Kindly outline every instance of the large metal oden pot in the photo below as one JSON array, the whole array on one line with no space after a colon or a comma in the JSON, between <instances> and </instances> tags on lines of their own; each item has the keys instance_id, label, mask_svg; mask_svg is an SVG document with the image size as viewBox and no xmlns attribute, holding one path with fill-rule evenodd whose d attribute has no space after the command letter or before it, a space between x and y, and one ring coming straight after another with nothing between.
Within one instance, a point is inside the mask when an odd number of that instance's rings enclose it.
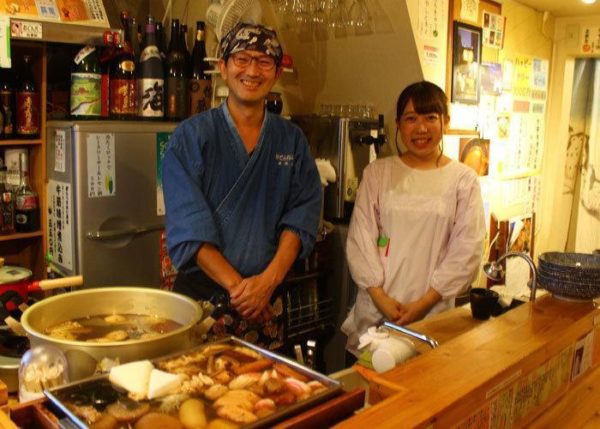
<instances>
[{"instance_id":1,"label":"large metal oden pot","mask_svg":"<svg viewBox=\"0 0 600 429\"><path fill-rule=\"evenodd\" d=\"M119 359L121 363L142 359L149 359L191 347L196 343L195 328L202 317L202 308L197 302L183 295L158 289L139 287L105 287L73 292L44 299L27 309L22 315L21 322L28 334L32 347L45 344L53 345L64 351L69 367L69 375L71 382L91 375L95 372L97 364L104 358ZM44 334L46 329L61 322L90 316L105 315L109 314L127 314L150 315L173 320L184 326L173 331L150 339L103 343L92 343L80 341L57 339Z\"/></svg>"}]
</instances>

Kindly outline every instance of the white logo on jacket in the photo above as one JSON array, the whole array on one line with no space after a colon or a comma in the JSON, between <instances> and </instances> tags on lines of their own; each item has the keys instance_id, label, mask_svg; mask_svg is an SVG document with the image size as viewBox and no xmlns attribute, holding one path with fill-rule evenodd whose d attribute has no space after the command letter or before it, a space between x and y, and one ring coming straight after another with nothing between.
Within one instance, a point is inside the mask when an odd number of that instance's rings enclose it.
<instances>
[{"instance_id":1,"label":"white logo on jacket","mask_svg":"<svg viewBox=\"0 0 600 429\"><path fill-rule=\"evenodd\" d=\"M294 159L294 155L292 154L282 154L276 153L275 156L276 162L277 160L278 165L288 166L293 163Z\"/></svg>"}]
</instances>

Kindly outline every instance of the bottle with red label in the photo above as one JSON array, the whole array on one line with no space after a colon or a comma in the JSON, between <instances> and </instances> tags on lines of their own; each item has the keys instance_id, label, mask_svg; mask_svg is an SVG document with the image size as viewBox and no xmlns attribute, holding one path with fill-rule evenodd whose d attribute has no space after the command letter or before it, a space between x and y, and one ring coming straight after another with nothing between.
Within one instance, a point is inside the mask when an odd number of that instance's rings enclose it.
<instances>
[{"instance_id":1,"label":"bottle with red label","mask_svg":"<svg viewBox=\"0 0 600 429\"><path fill-rule=\"evenodd\" d=\"M31 139L38 138L40 131L40 94L33 77L32 64L32 57L26 54L23 58L24 62L23 67L20 73L20 81L17 87L15 99L16 115L15 125L16 131L16 136L20 138Z\"/></svg>"},{"instance_id":2,"label":"bottle with red label","mask_svg":"<svg viewBox=\"0 0 600 429\"><path fill-rule=\"evenodd\" d=\"M136 117L138 107L137 102L136 59L133 50L130 23L127 16L123 17L124 12L122 12L122 18L125 35L124 40L120 43L116 54L112 61L110 76L110 116L114 119L132 119Z\"/></svg>"},{"instance_id":3,"label":"bottle with red label","mask_svg":"<svg viewBox=\"0 0 600 429\"><path fill-rule=\"evenodd\" d=\"M118 39L118 33L114 33L110 31L105 31L103 35L103 42L104 46L100 54L99 59L101 74L101 118L108 118L110 109L110 74L112 61L116 54L116 49L115 44Z\"/></svg>"}]
</instances>

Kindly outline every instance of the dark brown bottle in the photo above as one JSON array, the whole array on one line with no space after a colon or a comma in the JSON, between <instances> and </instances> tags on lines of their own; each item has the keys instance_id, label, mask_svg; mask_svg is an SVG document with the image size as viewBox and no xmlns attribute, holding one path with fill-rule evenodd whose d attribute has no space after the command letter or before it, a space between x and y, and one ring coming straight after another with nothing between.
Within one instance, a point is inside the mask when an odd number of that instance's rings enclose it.
<instances>
[{"instance_id":1,"label":"dark brown bottle","mask_svg":"<svg viewBox=\"0 0 600 429\"><path fill-rule=\"evenodd\" d=\"M188 75L190 74L191 60L191 56L188 48L187 41L187 31L188 29L186 24L182 24L180 27L180 40L179 42L180 48L183 53L185 59L186 69Z\"/></svg>"},{"instance_id":2,"label":"dark brown bottle","mask_svg":"<svg viewBox=\"0 0 600 429\"><path fill-rule=\"evenodd\" d=\"M136 58L134 54L132 46L131 21L126 16L123 22L125 38L123 42L119 44L116 54L111 63L110 82L110 116L114 119L133 119L137 114L137 101Z\"/></svg>"},{"instance_id":3,"label":"dark brown bottle","mask_svg":"<svg viewBox=\"0 0 600 429\"><path fill-rule=\"evenodd\" d=\"M165 39L166 41L165 35L164 28L161 22L160 21L155 23L156 27L155 28L156 44L159 50L161 57L164 61L166 57L166 44Z\"/></svg>"},{"instance_id":4,"label":"dark brown bottle","mask_svg":"<svg viewBox=\"0 0 600 429\"><path fill-rule=\"evenodd\" d=\"M15 232L15 208L14 195L7 187L6 181L7 167L3 165L0 165L0 234L11 234Z\"/></svg>"},{"instance_id":5,"label":"dark brown bottle","mask_svg":"<svg viewBox=\"0 0 600 429\"><path fill-rule=\"evenodd\" d=\"M4 111L4 120L2 136L3 138L8 139L13 138L14 134L14 107L15 95L11 73L9 73L7 69L0 69L0 105L1 103Z\"/></svg>"},{"instance_id":6,"label":"dark brown bottle","mask_svg":"<svg viewBox=\"0 0 600 429\"><path fill-rule=\"evenodd\" d=\"M39 91L33 77L32 66L32 57L26 54L23 58L23 66L20 72L20 80L16 90L15 102L16 110L15 126L16 130L16 136L20 138L33 139L38 137L40 132L40 96Z\"/></svg>"},{"instance_id":7,"label":"dark brown bottle","mask_svg":"<svg viewBox=\"0 0 600 429\"><path fill-rule=\"evenodd\" d=\"M181 43L180 29L179 20L173 18L171 26L171 38L166 60L166 86L165 91L166 95L165 114L166 119L174 121L178 121L186 118L187 108L187 80L188 78L185 55Z\"/></svg>"},{"instance_id":8,"label":"dark brown bottle","mask_svg":"<svg viewBox=\"0 0 600 429\"><path fill-rule=\"evenodd\" d=\"M206 60L205 31L205 23L199 20L196 25L196 33L195 42L192 53L191 62L191 76L189 82L189 116L208 110L211 106L212 87L211 76L205 72L211 69L209 64Z\"/></svg>"}]
</instances>

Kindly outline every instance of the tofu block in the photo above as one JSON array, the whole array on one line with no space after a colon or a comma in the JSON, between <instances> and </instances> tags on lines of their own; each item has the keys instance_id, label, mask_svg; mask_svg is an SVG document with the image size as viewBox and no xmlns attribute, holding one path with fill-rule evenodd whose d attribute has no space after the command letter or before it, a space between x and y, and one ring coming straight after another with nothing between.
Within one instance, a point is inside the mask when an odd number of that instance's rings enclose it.
<instances>
[{"instance_id":1,"label":"tofu block","mask_svg":"<svg viewBox=\"0 0 600 429\"><path fill-rule=\"evenodd\" d=\"M154 368L152 363L148 360L144 360L142 361L135 361L113 367L110 371L109 376L109 380L116 385L121 387L132 393L137 397L146 397L148 393L148 387L151 373Z\"/></svg>"},{"instance_id":2,"label":"tofu block","mask_svg":"<svg viewBox=\"0 0 600 429\"><path fill-rule=\"evenodd\" d=\"M164 396L171 393L175 392L181 383L181 379L178 375L165 372L157 369L153 369L150 374L150 377L148 389L148 399L152 399Z\"/></svg>"}]
</instances>

